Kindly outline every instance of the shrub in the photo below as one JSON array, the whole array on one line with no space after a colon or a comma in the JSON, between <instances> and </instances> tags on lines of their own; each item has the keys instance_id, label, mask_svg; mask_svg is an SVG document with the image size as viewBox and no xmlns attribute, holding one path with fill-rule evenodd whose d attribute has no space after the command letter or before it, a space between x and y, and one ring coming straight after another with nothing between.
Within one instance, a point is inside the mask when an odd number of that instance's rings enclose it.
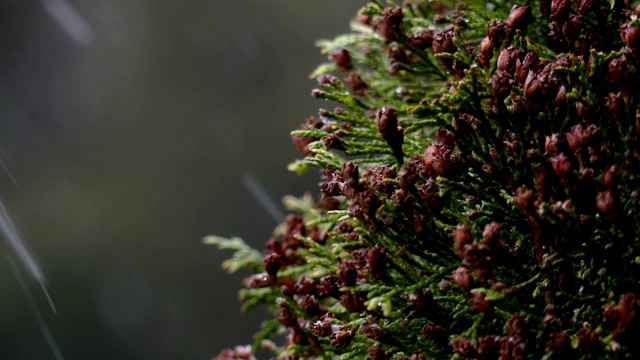
<instances>
[{"instance_id":1,"label":"shrub","mask_svg":"<svg viewBox=\"0 0 640 360\"><path fill-rule=\"evenodd\" d=\"M319 198L284 199L292 214L267 243L263 253L248 248L241 240L210 237L205 241L238 251L225 265L231 271L245 266L254 271L241 294L245 309L268 303L275 315L256 336L254 351L264 345L281 358L332 358L413 359L640 358L640 261L638 201L640 162L640 100L638 68L640 57L640 9L632 10L631 3L618 0L531 0L515 6L503 1L403 1L401 6L374 1L362 9L352 24L352 33L318 43L330 61L313 72L320 86L311 95L338 105L334 110L321 109L292 134L294 143L305 156L289 167L300 174L316 167L322 170ZM245 347L242 354L228 349L218 357L253 356ZM288 335L280 347L269 341L280 331Z\"/></svg>"}]
</instances>

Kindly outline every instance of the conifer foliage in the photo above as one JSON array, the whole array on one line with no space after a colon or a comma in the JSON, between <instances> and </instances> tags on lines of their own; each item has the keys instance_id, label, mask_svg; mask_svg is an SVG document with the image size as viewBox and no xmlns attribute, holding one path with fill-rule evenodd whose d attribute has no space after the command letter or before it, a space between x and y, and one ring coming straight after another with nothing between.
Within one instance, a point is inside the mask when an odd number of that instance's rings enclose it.
<instances>
[{"instance_id":1,"label":"conifer foliage","mask_svg":"<svg viewBox=\"0 0 640 360\"><path fill-rule=\"evenodd\" d=\"M412 0L399 3L374 1L362 9L352 23L352 32L318 44L329 61L314 71L319 87L311 93L326 105L292 134L294 143L304 156L289 167L299 174L318 167L322 175L318 196L284 200L292 214L260 251L251 249L240 240L206 237L205 242L237 251L224 265L230 271L249 267L253 272L241 294L245 310L267 304L275 315L257 335L253 350L268 348L280 358L465 359L539 359L640 358L640 212L638 199L640 188L640 8L624 0L550 0L510 2L499 0ZM253 358L252 350L242 347L220 353L218 359ZM287 336L278 346L271 340L281 332Z\"/></svg>"}]
</instances>

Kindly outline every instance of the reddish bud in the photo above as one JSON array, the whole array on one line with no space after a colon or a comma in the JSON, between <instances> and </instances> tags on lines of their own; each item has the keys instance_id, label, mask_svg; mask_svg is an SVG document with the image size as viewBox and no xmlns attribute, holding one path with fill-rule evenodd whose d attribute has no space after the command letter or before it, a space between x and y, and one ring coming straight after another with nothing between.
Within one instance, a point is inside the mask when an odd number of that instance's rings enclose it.
<instances>
[{"instance_id":1,"label":"reddish bud","mask_svg":"<svg viewBox=\"0 0 640 360\"><path fill-rule=\"evenodd\" d=\"M600 134L600 131L595 125L591 124L585 129L580 125L573 126L576 128L576 132L572 127L571 132L574 136L574 140L578 140L583 146L587 146L592 145L597 136ZM580 131L580 133L577 132Z\"/></svg>"},{"instance_id":2,"label":"reddish bud","mask_svg":"<svg viewBox=\"0 0 640 360\"><path fill-rule=\"evenodd\" d=\"M402 166L398 175L399 184L401 189L406 191L410 191L410 190L415 184L419 178L418 167L415 162L412 161L407 163Z\"/></svg>"},{"instance_id":3,"label":"reddish bud","mask_svg":"<svg viewBox=\"0 0 640 360\"><path fill-rule=\"evenodd\" d=\"M590 183L593 181L594 177L594 170L591 168L581 168L579 172L579 176L578 178L581 183Z\"/></svg>"},{"instance_id":4,"label":"reddish bud","mask_svg":"<svg viewBox=\"0 0 640 360\"><path fill-rule=\"evenodd\" d=\"M384 140L388 142L393 139L396 135L398 128L397 111L392 108L382 108L376 112L376 123L378 132Z\"/></svg>"},{"instance_id":5,"label":"reddish bud","mask_svg":"<svg viewBox=\"0 0 640 360\"><path fill-rule=\"evenodd\" d=\"M489 246L494 245L499 239L501 228L500 224L496 222L491 222L486 225L483 231L482 238L483 236L483 243Z\"/></svg>"},{"instance_id":6,"label":"reddish bud","mask_svg":"<svg viewBox=\"0 0 640 360\"><path fill-rule=\"evenodd\" d=\"M316 322L311 326L312 332L314 336L319 337L328 337L332 332L332 328L331 323L327 320L329 319L324 319Z\"/></svg>"},{"instance_id":7,"label":"reddish bud","mask_svg":"<svg viewBox=\"0 0 640 360\"><path fill-rule=\"evenodd\" d=\"M465 293L469 293L473 286L474 282L473 277L470 271L465 267L461 266L454 272L452 276L454 281L459 288Z\"/></svg>"},{"instance_id":8,"label":"reddish bud","mask_svg":"<svg viewBox=\"0 0 640 360\"><path fill-rule=\"evenodd\" d=\"M373 248L369 249L367 258L367 262L369 269L371 273L374 277L379 279L383 278L385 274L386 264L386 255L382 247L376 244Z\"/></svg>"},{"instance_id":9,"label":"reddish bud","mask_svg":"<svg viewBox=\"0 0 640 360\"><path fill-rule=\"evenodd\" d=\"M606 215L610 215L615 211L616 201L615 196L613 190L606 190L606 191L598 193L596 197L596 204L598 209L601 214Z\"/></svg>"},{"instance_id":10,"label":"reddish bud","mask_svg":"<svg viewBox=\"0 0 640 360\"><path fill-rule=\"evenodd\" d=\"M375 341L379 341L383 340L384 336L384 331L381 326L374 322L364 321L360 328L362 332L367 338Z\"/></svg>"},{"instance_id":11,"label":"reddish bud","mask_svg":"<svg viewBox=\"0 0 640 360\"><path fill-rule=\"evenodd\" d=\"M608 324L613 328L617 327L618 321L618 317L617 306L613 304L607 304L604 306L603 313L603 317Z\"/></svg>"},{"instance_id":12,"label":"reddish bud","mask_svg":"<svg viewBox=\"0 0 640 360\"><path fill-rule=\"evenodd\" d=\"M310 154L309 153L308 145L312 142L316 140L315 139L310 137L300 137L292 136L292 140L295 146L301 154L306 155Z\"/></svg>"},{"instance_id":13,"label":"reddish bud","mask_svg":"<svg viewBox=\"0 0 640 360\"><path fill-rule=\"evenodd\" d=\"M498 359L499 357L500 343L499 338L495 336L490 335L478 338L478 355L479 359L485 360L494 359Z\"/></svg>"},{"instance_id":14,"label":"reddish bud","mask_svg":"<svg viewBox=\"0 0 640 360\"><path fill-rule=\"evenodd\" d=\"M353 164L353 162L343 164L342 175L343 180L344 184L342 191L345 196L350 199L356 198L358 193L362 190L362 186L359 183L359 174L357 165Z\"/></svg>"},{"instance_id":15,"label":"reddish bud","mask_svg":"<svg viewBox=\"0 0 640 360\"><path fill-rule=\"evenodd\" d=\"M526 324L526 320L523 316L519 314L515 314L511 319L507 321L506 327L506 331L507 335L521 337L521 336Z\"/></svg>"},{"instance_id":16,"label":"reddish bud","mask_svg":"<svg viewBox=\"0 0 640 360\"><path fill-rule=\"evenodd\" d=\"M364 192L360 193L358 199L358 203L363 213L369 220L374 221L376 218L376 213L378 209L381 205L381 202L378 196L374 190L365 190Z\"/></svg>"},{"instance_id":17,"label":"reddish bud","mask_svg":"<svg viewBox=\"0 0 640 360\"><path fill-rule=\"evenodd\" d=\"M585 350L586 354L592 357L598 354L601 346L601 341L599 336L594 330L584 327L576 332L576 335L582 348Z\"/></svg>"},{"instance_id":18,"label":"reddish bud","mask_svg":"<svg viewBox=\"0 0 640 360\"><path fill-rule=\"evenodd\" d=\"M359 73L355 72L350 72L346 80L345 80L348 87L352 94L364 97L368 96L369 92L369 88L368 84L364 81Z\"/></svg>"},{"instance_id":19,"label":"reddish bud","mask_svg":"<svg viewBox=\"0 0 640 360\"><path fill-rule=\"evenodd\" d=\"M561 328L561 323L559 319L553 314L552 313L548 313L544 316L543 321L543 325L546 331L555 332L560 330ZM545 263L550 263L549 261L545 261Z\"/></svg>"},{"instance_id":20,"label":"reddish bud","mask_svg":"<svg viewBox=\"0 0 640 360\"><path fill-rule=\"evenodd\" d=\"M437 144L431 144L426 150L423 157L424 161L425 170L428 172L433 171L439 176L446 177L450 168L452 164L449 155L449 151L447 151L446 146L442 146Z\"/></svg>"},{"instance_id":21,"label":"reddish bud","mask_svg":"<svg viewBox=\"0 0 640 360\"><path fill-rule=\"evenodd\" d=\"M471 302L474 310L479 312L486 313L492 310L492 306L491 302L486 300L486 295L482 293L476 293L472 295Z\"/></svg>"},{"instance_id":22,"label":"reddish bud","mask_svg":"<svg viewBox=\"0 0 640 360\"><path fill-rule=\"evenodd\" d=\"M361 15L358 15L355 20L359 23L363 25L370 26L371 24L371 17L367 15Z\"/></svg>"},{"instance_id":23,"label":"reddish bud","mask_svg":"<svg viewBox=\"0 0 640 360\"><path fill-rule=\"evenodd\" d=\"M488 65L488 61L490 60L493 55L493 51L494 47L490 38L487 35L481 42L479 47L480 53L481 63L484 65Z\"/></svg>"},{"instance_id":24,"label":"reddish bud","mask_svg":"<svg viewBox=\"0 0 640 360\"><path fill-rule=\"evenodd\" d=\"M631 293L627 293L620 301L617 307L617 312L618 318L622 326L627 326L631 324L635 318L638 312L639 305L637 300L635 294Z\"/></svg>"},{"instance_id":25,"label":"reddish bud","mask_svg":"<svg viewBox=\"0 0 640 360\"><path fill-rule=\"evenodd\" d=\"M277 273L281 266L281 258L282 258L279 254L275 253L271 253L271 254L266 255L264 259L264 267L266 272L271 276L276 276Z\"/></svg>"},{"instance_id":26,"label":"reddish bud","mask_svg":"<svg viewBox=\"0 0 640 360\"><path fill-rule=\"evenodd\" d=\"M289 307L289 306L283 303L280 307L280 311L278 312L277 317L278 320L283 326L288 327L296 326L297 324L297 318L290 308Z\"/></svg>"},{"instance_id":27,"label":"reddish bud","mask_svg":"<svg viewBox=\"0 0 640 360\"><path fill-rule=\"evenodd\" d=\"M351 342L355 334L353 330L345 328L332 333L330 336L331 340L331 346L335 349L343 349L347 347Z\"/></svg>"},{"instance_id":28,"label":"reddish bud","mask_svg":"<svg viewBox=\"0 0 640 360\"><path fill-rule=\"evenodd\" d=\"M433 19L434 23L439 24L443 24L447 22L447 18L444 16L440 14L436 14Z\"/></svg>"},{"instance_id":29,"label":"reddish bud","mask_svg":"<svg viewBox=\"0 0 640 360\"><path fill-rule=\"evenodd\" d=\"M397 40L398 35L400 31L400 26L404 17L403 13L401 8L387 8L381 16L375 21L374 25L374 29L388 42L392 42Z\"/></svg>"},{"instance_id":30,"label":"reddish bud","mask_svg":"<svg viewBox=\"0 0 640 360\"><path fill-rule=\"evenodd\" d=\"M423 327L422 332L425 338L431 341L437 345L446 345L448 336L446 329L439 325L433 323L429 323Z\"/></svg>"},{"instance_id":31,"label":"reddish bud","mask_svg":"<svg viewBox=\"0 0 640 360\"><path fill-rule=\"evenodd\" d=\"M636 27L638 23L626 23L622 25L620 31L622 40L628 47L634 49L640 47L640 28Z\"/></svg>"},{"instance_id":32,"label":"reddish bud","mask_svg":"<svg viewBox=\"0 0 640 360\"><path fill-rule=\"evenodd\" d=\"M300 345L304 345L308 344L309 340L309 336L304 332L300 326L296 326L291 328L290 327L289 333L287 337L289 343L292 344Z\"/></svg>"},{"instance_id":33,"label":"reddish bud","mask_svg":"<svg viewBox=\"0 0 640 360\"><path fill-rule=\"evenodd\" d=\"M557 155L558 153L561 140L559 135L557 134L552 134L551 136L547 136L545 140L545 149L548 155Z\"/></svg>"},{"instance_id":34,"label":"reddish bud","mask_svg":"<svg viewBox=\"0 0 640 360\"><path fill-rule=\"evenodd\" d=\"M409 40L412 46L418 49L423 50L428 49L426 48L431 47L434 40L433 32L430 30L423 30L421 33L415 34L410 35Z\"/></svg>"},{"instance_id":35,"label":"reddish bud","mask_svg":"<svg viewBox=\"0 0 640 360\"><path fill-rule=\"evenodd\" d=\"M572 358L575 356L572 356L573 350L571 346L571 339L565 332L561 331L560 332L556 332L551 335L551 338L547 344L548 349L552 351L555 358L560 358L558 359L567 358Z\"/></svg>"},{"instance_id":36,"label":"reddish bud","mask_svg":"<svg viewBox=\"0 0 640 360\"><path fill-rule=\"evenodd\" d=\"M514 197L514 201L517 206L525 212L529 212L533 207L534 199L534 195L533 190L527 189L520 186L515 192Z\"/></svg>"},{"instance_id":37,"label":"reddish bud","mask_svg":"<svg viewBox=\"0 0 640 360\"><path fill-rule=\"evenodd\" d=\"M499 47L503 40L506 34L507 25L505 22L493 19L487 29L487 34L491 41L494 47Z\"/></svg>"},{"instance_id":38,"label":"reddish bud","mask_svg":"<svg viewBox=\"0 0 640 360\"><path fill-rule=\"evenodd\" d=\"M237 346L233 349L225 349L218 354L213 360L254 360L256 359L253 353L251 346Z\"/></svg>"},{"instance_id":39,"label":"reddish bud","mask_svg":"<svg viewBox=\"0 0 640 360\"><path fill-rule=\"evenodd\" d=\"M551 158L551 164L554 171L559 178L563 179L567 177L571 173L572 169L572 165L571 160L567 155L563 153L559 153Z\"/></svg>"},{"instance_id":40,"label":"reddish bud","mask_svg":"<svg viewBox=\"0 0 640 360\"><path fill-rule=\"evenodd\" d=\"M612 165L612 166L608 168L604 175L603 182L605 188L609 189L614 188L617 184L618 179L621 173L620 168L616 165Z\"/></svg>"},{"instance_id":41,"label":"reddish bud","mask_svg":"<svg viewBox=\"0 0 640 360\"><path fill-rule=\"evenodd\" d=\"M525 81L523 91L524 89L524 97L529 100L539 93L542 89L542 84L539 77L537 72L532 71L528 71L527 77Z\"/></svg>"},{"instance_id":42,"label":"reddish bud","mask_svg":"<svg viewBox=\"0 0 640 360\"><path fill-rule=\"evenodd\" d=\"M438 142L439 145L454 146L455 142L455 136L449 131L445 129L439 129L436 133L436 138Z\"/></svg>"},{"instance_id":43,"label":"reddish bud","mask_svg":"<svg viewBox=\"0 0 640 360\"><path fill-rule=\"evenodd\" d=\"M537 53L530 52L525 55L524 60L516 59L515 70L516 68L516 78L519 84L524 84L530 71L530 69L538 62L538 57Z\"/></svg>"},{"instance_id":44,"label":"reddish bud","mask_svg":"<svg viewBox=\"0 0 640 360\"><path fill-rule=\"evenodd\" d=\"M557 105L556 112L560 110L566 101L566 90L564 86L560 86L556 95L555 102L556 107Z\"/></svg>"},{"instance_id":45,"label":"reddish bud","mask_svg":"<svg viewBox=\"0 0 640 360\"><path fill-rule=\"evenodd\" d=\"M366 308L365 304L366 298L362 298L362 296L352 292L348 292L340 296L339 300L340 304L346 308L348 312L358 313L365 310Z\"/></svg>"},{"instance_id":46,"label":"reddish bud","mask_svg":"<svg viewBox=\"0 0 640 360\"><path fill-rule=\"evenodd\" d=\"M353 286L356 284L357 276L357 272L355 266L350 262L343 262L338 265L337 275L341 282L346 286Z\"/></svg>"},{"instance_id":47,"label":"reddish bud","mask_svg":"<svg viewBox=\"0 0 640 360\"><path fill-rule=\"evenodd\" d=\"M345 72L345 73L350 71L352 67L351 62L351 58L349 53L346 49L342 48L337 50L331 54L331 58L335 63L341 71Z\"/></svg>"},{"instance_id":48,"label":"reddish bud","mask_svg":"<svg viewBox=\"0 0 640 360\"><path fill-rule=\"evenodd\" d=\"M463 258L465 254L465 248L473 242L473 237L471 232L471 228L467 225L463 224L459 224L453 234L454 242L454 250L459 257Z\"/></svg>"},{"instance_id":49,"label":"reddish bud","mask_svg":"<svg viewBox=\"0 0 640 360\"><path fill-rule=\"evenodd\" d=\"M571 132L567 133L566 134L567 141L570 148L575 153L581 150L586 146L589 146L599 132L595 125L589 125L586 129L580 124L579 124L572 127Z\"/></svg>"},{"instance_id":50,"label":"reddish bud","mask_svg":"<svg viewBox=\"0 0 640 360\"><path fill-rule=\"evenodd\" d=\"M582 17L578 15L571 15L568 20L564 22L561 29L564 36L568 44L572 47L580 34L582 27Z\"/></svg>"},{"instance_id":51,"label":"reddish bud","mask_svg":"<svg viewBox=\"0 0 640 360\"><path fill-rule=\"evenodd\" d=\"M588 107L582 102L576 102L576 112L581 120L588 121L590 118L590 112Z\"/></svg>"},{"instance_id":52,"label":"reddish bud","mask_svg":"<svg viewBox=\"0 0 640 360\"><path fill-rule=\"evenodd\" d=\"M335 86L339 84L340 80L336 77L332 75L327 74L323 74L323 75L318 76L317 81L320 87L327 88Z\"/></svg>"},{"instance_id":53,"label":"reddish bud","mask_svg":"<svg viewBox=\"0 0 640 360\"><path fill-rule=\"evenodd\" d=\"M492 290L498 292L502 293L508 291L509 289L505 283L501 282L497 281L499 282L494 282L491 287Z\"/></svg>"},{"instance_id":54,"label":"reddish bud","mask_svg":"<svg viewBox=\"0 0 640 360\"><path fill-rule=\"evenodd\" d=\"M453 42L453 30L447 30L441 32L437 34L432 44L435 54L444 53L455 53L457 49Z\"/></svg>"},{"instance_id":55,"label":"reddish bud","mask_svg":"<svg viewBox=\"0 0 640 360\"><path fill-rule=\"evenodd\" d=\"M313 295L303 295L298 301L299 304L310 314L315 316L320 314L321 312L319 305L317 301Z\"/></svg>"},{"instance_id":56,"label":"reddish bud","mask_svg":"<svg viewBox=\"0 0 640 360\"><path fill-rule=\"evenodd\" d=\"M523 29L533 21L532 11L530 6L522 6L514 5L511 10L507 22L508 27L513 31L517 29Z\"/></svg>"},{"instance_id":57,"label":"reddish bud","mask_svg":"<svg viewBox=\"0 0 640 360\"><path fill-rule=\"evenodd\" d=\"M617 86L621 86L626 84L629 80L629 77L632 72L632 68L626 55L622 55L621 57L614 59L609 63L608 70L608 78L610 82Z\"/></svg>"},{"instance_id":58,"label":"reddish bud","mask_svg":"<svg viewBox=\"0 0 640 360\"><path fill-rule=\"evenodd\" d=\"M524 359L528 357L525 355L526 345L520 337L508 336L510 337L504 337L501 342L501 348L499 354L499 359L507 359L509 360Z\"/></svg>"},{"instance_id":59,"label":"reddish bud","mask_svg":"<svg viewBox=\"0 0 640 360\"><path fill-rule=\"evenodd\" d=\"M513 83L514 82L510 74L506 71L498 71L495 75L491 77L489 83L492 93L497 99L501 101L505 99L510 94Z\"/></svg>"},{"instance_id":60,"label":"reddish bud","mask_svg":"<svg viewBox=\"0 0 640 360\"><path fill-rule=\"evenodd\" d=\"M264 288L270 286L272 282L272 277L270 276L265 272L264 273L260 273L252 275L246 282L247 282L247 287L252 288Z\"/></svg>"},{"instance_id":61,"label":"reddish bud","mask_svg":"<svg viewBox=\"0 0 640 360\"><path fill-rule=\"evenodd\" d=\"M571 8L570 0L552 0L551 5L550 17L552 20L561 21L565 20L567 17Z\"/></svg>"},{"instance_id":62,"label":"reddish bud","mask_svg":"<svg viewBox=\"0 0 640 360\"><path fill-rule=\"evenodd\" d=\"M577 1L578 5L578 11L580 15L584 15L589 12L595 3L596 0L579 0Z\"/></svg>"},{"instance_id":63,"label":"reddish bud","mask_svg":"<svg viewBox=\"0 0 640 360\"><path fill-rule=\"evenodd\" d=\"M330 135L323 138L322 139L323 142L325 146L329 149L333 149L342 151L346 150L343 139L334 133L335 134L330 134Z\"/></svg>"},{"instance_id":64,"label":"reddish bud","mask_svg":"<svg viewBox=\"0 0 640 360\"><path fill-rule=\"evenodd\" d=\"M504 71L511 72L516 63L516 61L521 53L521 49L517 49L512 45L500 51L500 53L497 62L497 69L500 71Z\"/></svg>"},{"instance_id":65,"label":"reddish bud","mask_svg":"<svg viewBox=\"0 0 640 360\"><path fill-rule=\"evenodd\" d=\"M389 359L389 357L381 347L377 346L373 345L375 346L370 346L367 350L367 355L368 353L370 359L373 360L385 360Z\"/></svg>"},{"instance_id":66,"label":"reddish bud","mask_svg":"<svg viewBox=\"0 0 640 360\"><path fill-rule=\"evenodd\" d=\"M453 339L451 344L454 352L458 354L464 358L473 358L477 356L477 352L471 340L460 337L457 337Z\"/></svg>"},{"instance_id":67,"label":"reddish bud","mask_svg":"<svg viewBox=\"0 0 640 360\"><path fill-rule=\"evenodd\" d=\"M302 276L296 280L293 290L296 294L304 295L313 294L316 292L316 281L311 278L306 276Z\"/></svg>"},{"instance_id":68,"label":"reddish bud","mask_svg":"<svg viewBox=\"0 0 640 360\"><path fill-rule=\"evenodd\" d=\"M341 281L337 276L333 274L329 274L322 279L321 284L321 288L324 293L331 297L336 299L340 298L341 294L339 282Z\"/></svg>"},{"instance_id":69,"label":"reddish bud","mask_svg":"<svg viewBox=\"0 0 640 360\"><path fill-rule=\"evenodd\" d=\"M441 200L437 184L435 179L428 179L425 184L420 185L419 189L422 197L430 208L437 210L441 209L442 205L442 200Z\"/></svg>"},{"instance_id":70,"label":"reddish bud","mask_svg":"<svg viewBox=\"0 0 640 360\"><path fill-rule=\"evenodd\" d=\"M382 108L376 112L376 123L378 132L391 148L393 151L395 157L401 162L403 157L402 146L404 139L404 135L402 129L398 126L397 111L392 108Z\"/></svg>"},{"instance_id":71,"label":"reddish bud","mask_svg":"<svg viewBox=\"0 0 640 360\"><path fill-rule=\"evenodd\" d=\"M609 93L605 98L604 104L607 109L613 114L616 119L619 118L619 114L624 108L624 102L622 98L619 93Z\"/></svg>"}]
</instances>

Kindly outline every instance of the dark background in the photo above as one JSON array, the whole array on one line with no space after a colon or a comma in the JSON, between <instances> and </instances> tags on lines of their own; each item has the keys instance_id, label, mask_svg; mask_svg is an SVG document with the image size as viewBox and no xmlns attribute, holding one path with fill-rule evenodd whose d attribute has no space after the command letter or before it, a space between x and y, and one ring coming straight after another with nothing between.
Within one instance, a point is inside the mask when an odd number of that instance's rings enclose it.
<instances>
[{"instance_id":1,"label":"dark background","mask_svg":"<svg viewBox=\"0 0 640 360\"><path fill-rule=\"evenodd\" d=\"M277 204L282 196L316 190L317 173L301 178L287 172L286 165L299 156L288 135L322 104L308 96L315 83L307 75L325 59L313 45L318 38L331 38L348 30L348 21L365 1L323 0L186 1L64 0L0 1L0 198L24 243L42 271L57 313L53 313L37 280L30 275L5 233L0 239L0 359L208 359L225 347L250 343L265 313L241 314L237 293L245 273L229 277L219 266L230 254L201 244L205 235L239 236L258 248L267 240L276 223L243 183L247 176L255 180Z\"/></svg>"}]
</instances>

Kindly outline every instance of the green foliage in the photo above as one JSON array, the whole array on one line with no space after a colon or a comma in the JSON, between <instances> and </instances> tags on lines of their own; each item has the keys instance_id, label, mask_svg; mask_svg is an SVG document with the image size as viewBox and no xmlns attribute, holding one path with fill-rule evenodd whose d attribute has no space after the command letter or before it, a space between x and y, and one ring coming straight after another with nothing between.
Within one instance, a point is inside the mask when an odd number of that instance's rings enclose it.
<instances>
[{"instance_id":1,"label":"green foliage","mask_svg":"<svg viewBox=\"0 0 640 360\"><path fill-rule=\"evenodd\" d=\"M236 251L234 258L222 264L231 272L245 266L254 271L241 295L247 310L261 304L271 305L276 316L256 338L255 350L266 344L280 358L338 358L407 359L440 358L511 359L634 358L640 356L640 299L640 223L638 207L640 163L640 116L639 101L640 30L629 2L580 0L524 1L518 7L503 1L412 1L386 5L376 0L362 9L352 26L352 32L317 44L330 61L312 72L320 87L311 94L337 107L332 110L322 109L292 134L295 144L306 157L291 164L290 169L301 174L312 168L322 168L320 198L284 199L291 214L268 242L262 254L237 239L206 238L206 242ZM281 348L264 341L280 332L289 334Z\"/></svg>"},{"instance_id":2,"label":"green foliage","mask_svg":"<svg viewBox=\"0 0 640 360\"><path fill-rule=\"evenodd\" d=\"M214 245L223 250L234 250L235 252L233 258L223 261L222 267L230 273L234 273L241 269L246 268L250 269L251 271L258 272L263 270L263 255L258 251L252 248L241 239L236 237L229 239L217 236L208 236L203 239L203 243L209 245Z\"/></svg>"}]
</instances>

